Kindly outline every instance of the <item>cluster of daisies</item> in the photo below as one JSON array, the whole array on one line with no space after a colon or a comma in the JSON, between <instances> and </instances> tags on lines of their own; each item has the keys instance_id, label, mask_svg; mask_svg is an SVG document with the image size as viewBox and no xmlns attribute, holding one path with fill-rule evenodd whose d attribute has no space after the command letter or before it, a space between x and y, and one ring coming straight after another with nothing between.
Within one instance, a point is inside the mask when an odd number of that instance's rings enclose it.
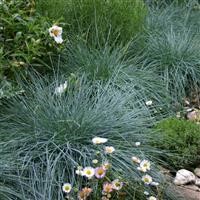
<instances>
[{"instance_id":1,"label":"cluster of daisies","mask_svg":"<svg viewBox=\"0 0 200 200\"><path fill-rule=\"evenodd\" d=\"M151 170L151 163L147 160L141 160L137 157L133 156L132 159L133 162L138 164L140 165L136 168L143 173L145 173ZM155 186L155 187L159 186L159 183L158 182L154 182L152 177L150 175L146 174L142 176L142 181L143 181L145 185L150 186ZM153 196L151 196L150 195L148 191L146 191L143 193L147 196L149 196L147 199L150 200L157 200L157 198Z\"/></svg>"},{"instance_id":2,"label":"cluster of daisies","mask_svg":"<svg viewBox=\"0 0 200 200\"><path fill-rule=\"evenodd\" d=\"M99 161L100 160L95 159L91 161L96 167L87 166L83 168L84 167L80 166L76 169L75 173L80 176L84 177L89 180L94 179L101 179L103 180L102 191L102 200L109 200L114 192L117 192L123 188L124 183L118 179L114 179L112 182L107 176L107 171L111 168L111 164L107 161L105 161L102 165L98 165ZM84 188L78 192L78 199L81 200L85 200L89 197L92 192L92 188L86 187ZM94 145L98 145L106 143L109 139L98 137L96 137L91 140ZM72 189L72 185L69 183L65 183L62 188L64 193L68 194L70 193ZM105 146L104 151L105 154L111 154L115 152L115 148L112 146Z\"/></svg>"},{"instance_id":3,"label":"cluster of daisies","mask_svg":"<svg viewBox=\"0 0 200 200\"><path fill-rule=\"evenodd\" d=\"M108 177L108 172L111 168L111 164L107 161L106 161L99 165L99 159L95 159L91 161L95 167L89 166L84 167L80 166L77 167L76 172L75 170L76 175L86 178L88 181L101 179L102 180L101 189L102 193L101 200L108 200L114 197L119 194L118 192L124 187L125 183L118 178L113 180L109 180L111 179ZM141 160L138 158L133 156L132 159L133 162L139 165L137 169L143 173L150 171L151 167L151 163L147 160ZM85 187L78 191L78 195L77 195L79 200L87 200L93 191L94 190L90 187ZM153 179L150 175L146 174L142 177L142 181L143 181L145 185L157 186L160 184L158 183L153 181ZM106 138L99 137L95 137L91 140L94 145L99 145L104 144L109 140ZM70 192L72 191L72 185L69 183L65 183L62 188L64 193L66 194L69 199ZM111 154L115 152L115 148L112 146L105 146L104 149L104 153L107 154ZM153 196L150 196L149 192L145 191L144 193L147 197L147 200L157 200L157 198ZM136 142L134 146L140 146L140 142Z\"/></svg>"}]
</instances>

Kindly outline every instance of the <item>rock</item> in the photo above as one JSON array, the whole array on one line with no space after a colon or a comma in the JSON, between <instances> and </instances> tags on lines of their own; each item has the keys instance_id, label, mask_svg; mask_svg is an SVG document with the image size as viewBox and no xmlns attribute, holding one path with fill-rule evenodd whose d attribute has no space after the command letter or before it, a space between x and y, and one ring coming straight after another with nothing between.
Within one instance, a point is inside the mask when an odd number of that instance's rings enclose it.
<instances>
[{"instance_id":1,"label":"rock","mask_svg":"<svg viewBox=\"0 0 200 200\"><path fill-rule=\"evenodd\" d=\"M195 183L195 185L200 187L200 178L196 178Z\"/></svg>"},{"instance_id":2,"label":"rock","mask_svg":"<svg viewBox=\"0 0 200 200\"><path fill-rule=\"evenodd\" d=\"M194 171L195 175L199 177L200 177L200 168L196 168Z\"/></svg>"},{"instance_id":3,"label":"rock","mask_svg":"<svg viewBox=\"0 0 200 200\"><path fill-rule=\"evenodd\" d=\"M187 185L185 186L176 186L180 195L181 196L182 196L184 200L200 200L200 191L199 187L198 187L194 185Z\"/></svg>"},{"instance_id":4,"label":"rock","mask_svg":"<svg viewBox=\"0 0 200 200\"><path fill-rule=\"evenodd\" d=\"M193 109L192 111L188 112L186 116L188 120L198 122L200 122L200 110L198 109Z\"/></svg>"},{"instance_id":5,"label":"rock","mask_svg":"<svg viewBox=\"0 0 200 200\"><path fill-rule=\"evenodd\" d=\"M190 171L183 169L179 170L176 174L176 176L174 180L174 184L179 185L184 185L188 183L194 183L196 179L195 175Z\"/></svg>"},{"instance_id":6,"label":"rock","mask_svg":"<svg viewBox=\"0 0 200 200\"><path fill-rule=\"evenodd\" d=\"M192 111L187 113L187 119L191 121L196 121L197 119L197 114L195 110Z\"/></svg>"}]
</instances>

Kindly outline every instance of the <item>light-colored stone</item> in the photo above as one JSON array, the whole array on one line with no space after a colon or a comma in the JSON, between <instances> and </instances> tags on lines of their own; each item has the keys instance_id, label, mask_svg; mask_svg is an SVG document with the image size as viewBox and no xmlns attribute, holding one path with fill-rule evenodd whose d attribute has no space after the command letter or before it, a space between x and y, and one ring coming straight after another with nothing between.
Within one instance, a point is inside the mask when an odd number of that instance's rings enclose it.
<instances>
[{"instance_id":1,"label":"light-colored stone","mask_svg":"<svg viewBox=\"0 0 200 200\"><path fill-rule=\"evenodd\" d=\"M197 113L194 109L193 111L187 113L187 119L191 121L196 121L197 119Z\"/></svg>"},{"instance_id":2,"label":"light-colored stone","mask_svg":"<svg viewBox=\"0 0 200 200\"><path fill-rule=\"evenodd\" d=\"M176 186L176 188L177 188L180 195L180 196L184 197L181 199L188 200L200 200L200 188L194 185L187 185L183 186Z\"/></svg>"},{"instance_id":3,"label":"light-colored stone","mask_svg":"<svg viewBox=\"0 0 200 200\"><path fill-rule=\"evenodd\" d=\"M187 119L191 121L200 122L200 110L198 109L193 109L193 110L187 113Z\"/></svg>"},{"instance_id":4,"label":"light-colored stone","mask_svg":"<svg viewBox=\"0 0 200 200\"><path fill-rule=\"evenodd\" d=\"M200 177L200 168L196 168L194 171L195 175L199 177Z\"/></svg>"},{"instance_id":5,"label":"light-colored stone","mask_svg":"<svg viewBox=\"0 0 200 200\"><path fill-rule=\"evenodd\" d=\"M176 176L174 180L174 184L179 185L184 185L190 183L194 183L196 179L195 175L190 171L183 169L179 170L176 174Z\"/></svg>"},{"instance_id":6,"label":"light-colored stone","mask_svg":"<svg viewBox=\"0 0 200 200\"><path fill-rule=\"evenodd\" d=\"M200 178L196 178L195 183L195 185L200 187Z\"/></svg>"}]
</instances>

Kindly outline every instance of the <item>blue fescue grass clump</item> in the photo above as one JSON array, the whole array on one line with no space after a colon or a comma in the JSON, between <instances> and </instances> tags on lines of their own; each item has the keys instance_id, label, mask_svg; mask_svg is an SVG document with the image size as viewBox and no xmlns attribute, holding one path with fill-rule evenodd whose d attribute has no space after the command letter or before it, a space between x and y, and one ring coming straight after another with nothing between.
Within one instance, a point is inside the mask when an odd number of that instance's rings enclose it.
<instances>
[{"instance_id":1,"label":"blue fescue grass clump","mask_svg":"<svg viewBox=\"0 0 200 200\"><path fill-rule=\"evenodd\" d=\"M172 93L178 96L183 97L185 93L187 86L195 86L196 83L198 83L200 75L200 62L199 64L200 54L198 40L192 31L184 29L179 32L174 31L172 27L168 32L163 33L154 35L150 35L148 38L147 51L148 51L147 55L147 59L151 62L151 68L155 68L159 74L161 74L168 89L172 91Z\"/></svg>"},{"instance_id":2,"label":"blue fescue grass clump","mask_svg":"<svg viewBox=\"0 0 200 200\"><path fill-rule=\"evenodd\" d=\"M142 38L144 42L142 44L143 49L139 52L143 55L141 61L149 69L153 70L156 74L162 78L166 88L176 100L182 98L186 95L188 91L195 90L199 84L200 72L200 59L199 32L196 20L191 21L193 14L191 5L187 8L175 7L172 5L166 8L158 10L157 8L153 8L150 13L147 19L147 23L146 30Z\"/></svg>"},{"instance_id":3,"label":"blue fescue grass clump","mask_svg":"<svg viewBox=\"0 0 200 200\"><path fill-rule=\"evenodd\" d=\"M65 73L86 73L88 74L90 79L95 80L108 80L110 79L117 74L125 67L126 63L126 62L123 58L126 52L125 48L118 46L113 45L113 47L106 44L102 47L96 48L88 46L85 42L81 41L77 42L72 42L66 47L64 52L62 55L61 60L63 61L61 65L60 66L60 70L62 70L64 74Z\"/></svg>"},{"instance_id":4,"label":"blue fescue grass clump","mask_svg":"<svg viewBox=\"0 0 200 200\"><path fill-rule=\"evenodd\" d=\"M90 80L97 80L105 82L111 82L118 87L125 84L131 90L137 93L138 99L140 95L141 103L150 100L154 100L154 106L160 107L159 106L167 108L171 100L168 96L168 92L165 87L160 76L156 75L152 69L147 69L145 65L140 61L140 57L137 56L134 58L131 57L131 53L129 45L123 47L121 46L110 46L107 44L103 47L98 48L90 47L83 42L72 42L66 48L64 52L61 57L61 61L59 67L60 71L64 74L76 73L79 74L86 74Z\"/></svg>"},{"instance_id":5,"label":"blue fescue grass clump","mask_svg":"<svg viewBox=\"0 0 200 200\"><path fill-rule=\"evenodd\" d=\"M127 199L131 199L133 194L140 195L140 199L144 198L140 185L141 174L132 163L131 156L135 155L143 158L155 150L151 146L145 146L149 136L149 128L154 124L146 108L141 106L137 97L137 93L132 90L125 84L118 88L112 81L106 84L100 81L92 82L83 76L78 78L73 75L68 80L66 91L62 94L56 94L55 89L59 84L64 82L66 79L58 79L51 81L34 77L31 84L25 84L23 88L27 91L23 96L15 98L6 105L1 111L0 119L1 157L1 187L3 188L0 192L2 197L21 199L45 200L56 199L63 200L62 185L65 181L81 186L85 182L78 182L75 173L75 169L80 165L87 166L91 166L91 160L95 158L96 152L100 150L98 146L93 145L91 141L94 136L99 136L108 138L108 144L114 146L117 152L111 156L114 173L113 176L119 176L131 183L127 195ZM159 180L160 176L153 169L150 173ZM134 144L139 140L143 145L137 149ZM101 154L102 159L107 159L107 155ZM140 188L135 191L136 185ZM155 160L151 156L150 160Z\"/></svg>"}]
</instances>

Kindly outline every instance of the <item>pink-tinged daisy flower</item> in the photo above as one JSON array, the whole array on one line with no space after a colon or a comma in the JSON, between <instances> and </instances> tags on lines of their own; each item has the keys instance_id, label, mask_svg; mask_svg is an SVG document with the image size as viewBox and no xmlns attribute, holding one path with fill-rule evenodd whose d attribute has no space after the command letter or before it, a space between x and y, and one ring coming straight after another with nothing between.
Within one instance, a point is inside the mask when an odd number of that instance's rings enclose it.
<instances>
[{"instance_id":1,"label":"pink-tinged daisy flower","mask_svg":"<svg viewBox=\"0 0 200 200\"><path fill-rule=\"evenodd\" d=\"M87 187L83 188L80 192L79 190L78 196L78 199L81 200L86 200L88 196L92 193L92 189Z\"/></svg>"},{"instance_id":2,"label":"pink-tinged daisy flower","mask_svg":"<svg viewBox=\"0 0 200 200\"><path fill-rule=\"evenodd\" d=\"M103 192L107 194L112 192L113 190L113 185L110 183L104 183L103 186Z\"/></svg>"},{"instance_id":3,"label":"pink-tinged daisy flower","mask_svg":"<svg viewBox=\"0 0 200 200\"><path fill-rule=\"evenodd\" d=\"M98 167L96 168L95 169L95 174L96 178L100 179L105 177L106 173L106 170L102 167Z\"/></svg>"}]
</instances>

